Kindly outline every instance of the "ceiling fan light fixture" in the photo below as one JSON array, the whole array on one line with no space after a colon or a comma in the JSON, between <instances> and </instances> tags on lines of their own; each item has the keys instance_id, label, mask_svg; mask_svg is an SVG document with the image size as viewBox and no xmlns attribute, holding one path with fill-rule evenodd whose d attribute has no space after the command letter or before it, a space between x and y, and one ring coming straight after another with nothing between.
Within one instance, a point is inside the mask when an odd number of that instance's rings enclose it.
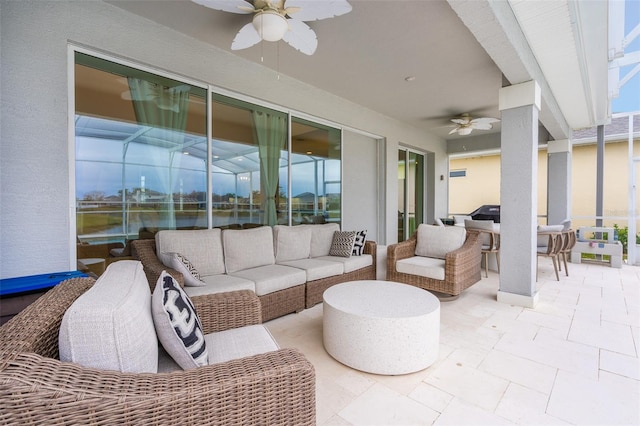
<instances>
[{"instance_id":1,"label":"ceiling fan light fixture","mask_svg":"<svg viewBox=\"0 0 640 426\"><path fill-rule=\"evenodd\" d=\"M457 130L457 131L459 135L464 136L471 134L471 133L473 129L470 127L462 127Z\"/></svg>"},{"instance_id":2,"label":"ceiling fan light fixture","mask_svg":"<svg viewBox=\"0 0 640 426\"><path fill-rule=\"evenodd\" d=\"M289 28L286 18L279 14L278 12L270 10L266 10L255 15L252 22L256 30L262 39L266 41L278 41L282 39Z\"/></svg>"}]
</instances>

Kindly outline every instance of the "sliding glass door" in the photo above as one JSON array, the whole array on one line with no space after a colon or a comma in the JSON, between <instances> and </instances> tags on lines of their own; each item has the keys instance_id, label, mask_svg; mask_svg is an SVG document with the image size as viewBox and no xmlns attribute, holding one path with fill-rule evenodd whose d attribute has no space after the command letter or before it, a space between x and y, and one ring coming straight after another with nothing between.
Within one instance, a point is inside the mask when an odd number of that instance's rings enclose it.
<instances>
[{"instance_id":1,"label":"sliding glass door","mask_svg":"<svg viewBox=\"0 0 640 426\"><path fill-rule=\"evenodd\" d=\"M409 238L415 231L418 225L424 221L424 188L425 166L425 155L402 147L398 152L398 241L403 241Z\"/></svg>"}]
</instances>

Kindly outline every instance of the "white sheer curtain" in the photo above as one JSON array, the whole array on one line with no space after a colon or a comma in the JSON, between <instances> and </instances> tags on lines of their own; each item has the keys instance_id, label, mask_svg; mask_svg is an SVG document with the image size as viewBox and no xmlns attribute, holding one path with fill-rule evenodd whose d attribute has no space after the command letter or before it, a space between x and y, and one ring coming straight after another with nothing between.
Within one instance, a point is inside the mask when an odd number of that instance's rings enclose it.
<instances>
[{"instance_id":1,"label":"white sheer curtain","mask_svg":"<svg viewBox=\"0 0 640 426\"><path fill-rule=\"evenodd\" d=\"M173 190L178 174L174 170L179 167L187 119L190 86L184 85L173 87L167 87L142 79L128 77L128 83L137 123L153 128L154 132L148 136L161 140L166 147L152 146L147 149L156 174L157 183L161 186L157 190L166 195L166 207L161 210L159 226L171 229L176 229L176 223L173 194Z\"/></svg>"},{"instance_id":2,"label":"white sheer curtain","mask_svg":"<svg viewBox=\"0 0 640 426\"><path fill-rule=\"evenodd\" d=\"M276 196L278 192L279 174L279 162L281 151L286 148L287 125L286 116L271 114L253 109L252 114L258 142L260 163L260 177L262 197L262 209L264 213L264 218L263 223L271 226L277 224Z\"/></svg>"}]
</instances>

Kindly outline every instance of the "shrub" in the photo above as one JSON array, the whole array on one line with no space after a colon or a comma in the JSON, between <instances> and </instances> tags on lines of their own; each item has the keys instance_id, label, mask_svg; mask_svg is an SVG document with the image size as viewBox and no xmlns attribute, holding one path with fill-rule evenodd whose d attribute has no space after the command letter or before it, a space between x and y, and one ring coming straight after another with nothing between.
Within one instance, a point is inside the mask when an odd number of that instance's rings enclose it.
<instances>
[{"instance_id":1,"label":"shrub","mask_svg":"<svg viewBox=\"0 0 640 426\"><path fill-rule=\"evenodd\" d=\"M618 236L618 241L620 241L623 246L623 253L627 254L628 234L628 226L623 227L625 228L621 228L616 224L612 225L617 232ZM640 244L640 234L637 234L636 237L635 242L636 244Z\"/></svg>"}]
</instances>

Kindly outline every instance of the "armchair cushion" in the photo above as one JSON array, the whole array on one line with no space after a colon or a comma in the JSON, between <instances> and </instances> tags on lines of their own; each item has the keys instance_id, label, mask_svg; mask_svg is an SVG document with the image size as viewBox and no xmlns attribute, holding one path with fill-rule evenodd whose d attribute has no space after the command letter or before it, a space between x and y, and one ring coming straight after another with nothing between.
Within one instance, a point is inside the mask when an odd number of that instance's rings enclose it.
<instances>
[{"instance_id":1,"label":"armchair cushion","mask_svg":"<svg viewBox=\"0 0 640 426\"><path fill-rule=\"evenodd\" d=\"M310 253L311 239L312 230L308 227L300 226L292 226L276 225L273 229L275 244L275 248L276 262L280 263L283 262L308 258Z\"/></svg>"},{"instance_id":2,"label":"armchair cushion","mask_svg":"<svg viewBox=\"0 0 640 426\"><path fill-rule=\"evenodd\" d=\"M434 258L445 259L447 253L451 252L461 247L464 243L466 239L466 230L461 227L443 227L424 224L419 224L417 231L417 242L415 251L415 255Z\"/></svg>"},{"instance_id":3,"label":"armchair cushion","mask_svg":"<svg viewBox=\"0 0 640 426\"><path fill-rule=\"evenodd\" d=\"M208 364L208 353L201 322L189 297L179 285L172 276L163 271L155 288L152 298L152 312L158 339L168 354L184 369L194 368Z\"/></svg>"},{"instance_id":4,"label":"armchair cushion","mask_svg":"<svg viewBox=\"0 0 640 426\"><path fill-rule=\"evenodd\" d=\"M407 259L397 260L396 267L397 272L413 275L421 276L438 280L445 280L445 260L436 258L417 256L406 258Z\"/></svg>"},{"instance_id":5,"label":"armchair cushion","mask_svg":"<svg viewBox=\"0 0 640 426\"><path fill-rule=\"evenodd\" d=\"M268 226L242 230L235 230L227 229L223 231L223 241L226 272L230 274L239 271L267 265L273 265L275 261L273 235L272 228Z\"/></svg>"},{"instance_id":6,"label":"armchair cushion","mask_svg":"<svg viewBox=\"0 0 640 426\"><path fill-rule=\"evenodd\" d=\"M72 362L88 367L134 373L147 372L156 372L158 367L158 350L157 339L151 312L151 295L141 262L126 260L111 264L90 289L83 294L66 310L61 323L58 337L60 360Z\"/></svg>"}]
</instances>

